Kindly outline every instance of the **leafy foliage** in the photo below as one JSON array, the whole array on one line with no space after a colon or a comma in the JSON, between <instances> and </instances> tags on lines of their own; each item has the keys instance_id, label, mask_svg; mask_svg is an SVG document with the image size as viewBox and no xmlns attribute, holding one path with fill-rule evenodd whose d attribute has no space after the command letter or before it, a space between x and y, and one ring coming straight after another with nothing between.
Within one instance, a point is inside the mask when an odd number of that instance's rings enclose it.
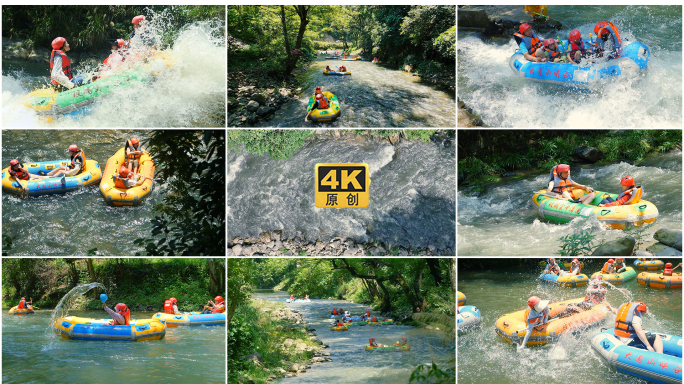
<instances>
[{"instance_id":1,"label":"leafy foliage","mask_svg":"<svg viewBox=\"0 0 684 384\"><path fill-rule=\"evenodd\" d=\"M455 369L456 368L444 371L440 369L433 361L429 368L425 365L418 365L411 375L409 383L444 384L455 382Z\"/></svg>"},{"instance_id":2,"label":"leafy foliage","mask_svg":"<svg viewBox=\"0 0 684 384\"><path fill-rule=\"evenodd\" d=\"M558 252L559 255L564 256L579 256L590 255L596 247L590 243L595 239L596 235L591 231L580 231L582 232L562 236L559 240L561 243L561 248Z\"/></svg>"},{"instance_id":3,"label":"leafy foliage","mask_svg":"<svg viewBox=\"0 0 684 384\"><path fill-rule=\"evenodd\" d=\"M261 155L266 152L275 160L282 160L290 157L314 135L315 130L277 130L258 129L254 130L228 130L228 146L229 150L236 150L240 148L240 144L244 144L247 151L256 155Z\"/></svg>"}]
</instances>

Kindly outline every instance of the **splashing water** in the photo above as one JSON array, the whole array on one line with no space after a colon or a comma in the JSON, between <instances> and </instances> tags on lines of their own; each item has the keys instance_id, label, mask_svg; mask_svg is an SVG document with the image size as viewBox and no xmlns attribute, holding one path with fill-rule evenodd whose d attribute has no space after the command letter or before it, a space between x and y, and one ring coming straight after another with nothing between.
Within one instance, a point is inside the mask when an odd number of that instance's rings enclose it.
<instances>
[{"instance_id":1,"label":"splashing water","mask_svg":"<svg viewBox=\"0 0 684 384\"><path fill-rule=\"evenodd\" d=\"M50 326L46 333L52 332L56 320L60 318L67 317L69 311L74 304L82 300L82 296L92 289L97 288L105 289L104 285L97 282L79 285L70 290L59 302L51 314Z\"/></svg>"}]
</instances>

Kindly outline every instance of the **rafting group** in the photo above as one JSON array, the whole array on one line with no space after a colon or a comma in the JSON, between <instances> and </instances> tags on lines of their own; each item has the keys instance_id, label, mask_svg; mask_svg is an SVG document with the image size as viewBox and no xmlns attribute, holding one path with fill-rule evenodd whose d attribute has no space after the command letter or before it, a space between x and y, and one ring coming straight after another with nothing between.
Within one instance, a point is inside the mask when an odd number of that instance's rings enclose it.
<instances>
[{"instance_id":1,"label":"rafting group","mask_svg":"<svg viewBox=\"0 0 684 384\"><path fill-rule=\"evenodd\" d=\"M342 309L333 308L328 318L338 318L331 328L331 331L348 331L350 327L362 325L391 325L395 323L392 319L380 319L373 315L367 310L360 316L351 316L349 312ZM397 341L393 344L385 344L377 343L375 337L369 338L369 344L364 349L371 351L406 351L410 350L406 337L402 335L401 340Z\"/></svg>"},{"instance_id":2,"label":"rafting group","mask_svg":"<svg viewBox=\"0 0 684 384\"><path fill-rule=\"evenodd\" d=\"M591 278L575 286L586 285L584 297L552 303L550 299L532 295L527 300L527 308L501 316L496 322L495 332L506 341L517 346L518 352L531 345L542 345L558 341L563 334L577 334L606 320L608 313L615 315L613 326L594 335L591 342L593 349L614 369L656 382L678 382L670 380L682 377L682 338L678 336L644 330L642 318L649 310L644 301L634 300L624 288L616 288L614 284L622 284L622 280L613 281L608 276L631 272L634 278L633 268L626 265L623 258L607 260L599 272L594 273ZM480 323L480 311L473 306L466 306L466 296L458 291L458 329L460 335ZM568 263L556 263L555 259L548 258L542 275L566 275L581 276L582 263L575 259ZM659 275L679 278L679 285L667 286L650 286L656 288L681 289L681 273L673 273L682 263L673 268L671 263L664 263L659 260L637 259L634 265L641 269L659 266L665 270ZM606 298L609 288L618 290L631 299L617 307L613 307Z\"/></svg>"}]
</instances>

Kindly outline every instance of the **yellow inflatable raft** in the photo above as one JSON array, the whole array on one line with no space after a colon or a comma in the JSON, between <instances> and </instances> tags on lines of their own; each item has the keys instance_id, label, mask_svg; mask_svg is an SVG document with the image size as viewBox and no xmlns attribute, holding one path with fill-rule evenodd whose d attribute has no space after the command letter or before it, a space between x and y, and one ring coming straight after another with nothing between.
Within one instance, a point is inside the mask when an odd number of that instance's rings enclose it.
<instances>
[{"instance_id":1,"label":"yellow inflatable raft","mask_svg":"<svg viewBox=\"0 0 684 384\"><path fill-rule=\"evenodd\" d=\"M123 147L108 159L100 185L100 190L104 197L107 204L115 206L138 206L152 191L155 166L154 162L147 153L142 154L139 160L139 184L133 188L124 189L116 187L114 182L113 175L118 175L120 167L124 164L125 156L125 150Z\"/></svg>"},{"instance_id":2,"label":"yellow inflatable raft","mask_svg":"<svg viewBox=\"0 0 684 384\"><path fill-rule=\"evenodd\" d=\"M63 184L61 177L17 181L9 172L9 167L2 169L2 187L3 191L16 194L23 196L37 196L49 194L58 194L73 191L96 184L102 178L102 172L97 161L86 158L86 171L73 176L65 176ZM61 166L66 166L70 165L70 160L57 160L32 163L25 163L21 166L30 174L48 173Z\"/></svg>"},{"instance_id":3,"label":"yellow inflatable raft","mask_svg":"<svg viewBox=\"0 0 684 384\"><path fill-rule=\"evenodd\" d=\"M661 273L656 273L642 272L637 276L637 280L639 284L655 288L670 289L682 289L682 273L673 273L672 276L666 276Z\"/></svg>"},{"instance_id":4,"label":"yellow inflatable raft","mask_svg":"<svg viewBox=\"0 0 684 384\"><path fill-rule=\"evenodd\" d=\"M32 306L28 304L27 308L25 308L19 309L18 306L15 306L10 309L9 312L10 315L21 315L34 314L34 310Z\"/></svg>"},{"instance_id":5,"label":"yellow inflatable raft","mask_svg":"<svg viewBox=\"0 0 684 384\"><path fill-rule=\"evenodd\" d=\"M583 327L599 323L604 319L608 311L603 304L597 304L592 309L562 318L552 319L547 323L534 329L528 340L527 345L543 345L548 343L557 341L563 333L573 333L579 330ZM499 318L496 323L496 333L508 342L521 344L527 332L526 319L530 309L526 309L504 315ZM560 313L567 308L569 304L578 304L584 301L584 298L578 298L555 303L549 304L550 313L548 317L552 318Z\"/></svg>"}]
</instances>

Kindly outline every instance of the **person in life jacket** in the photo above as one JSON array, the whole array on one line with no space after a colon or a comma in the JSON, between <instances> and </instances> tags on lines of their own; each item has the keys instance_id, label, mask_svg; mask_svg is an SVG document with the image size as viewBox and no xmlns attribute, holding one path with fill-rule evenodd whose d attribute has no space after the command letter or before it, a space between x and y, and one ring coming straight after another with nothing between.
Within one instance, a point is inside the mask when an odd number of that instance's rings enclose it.
<instances>
[{"instance_id":1,"label":"person in life jacket","mask_svg":"<svg viewBox=\"0 0 684 384\"><path fill-rule=\"evenodd\" d=\"M309 111L305 117L305 122L308 122L308 118L315 109L329 109L329 101L326 96L322 92L320 86L317 86L314 94L315 100L313 106L313 108Z\"/></svg>"},{"instance_id":2,"label":"person in life jacket","mask_svg":"<svg viewBox=\"0 0 684 384\"><path fill-rule=\"evenodd\" d=\"M128 45L133 49L139 50L143 48L151 47L152 49L156 49L156 38L149 22L144 15L139 15L132 18L133 30L129 36L129 40Z\"/></svg>"},{"instance_id":3,"label":"person in life jacket","mask_svg":"<svg viewBox=\"0 0 684 384\"><path fill-rule=\"evenodd\" d=\"M20 309L32 309L32 298L28 303L25 299L25 297L21 297L18 307Z\"/></svg>"},{"instance_id":4,"label":"person in life jacket","mask_svg":"<svg viewBox=\"0 0 684 384\"><path fill-rule=\"evenodd\" d=\"M179 311L177 304L177 300L175 297L171 297L170 299L165 301L164 304L164 312L170 314L181 314L183 313Z\"/></svg>"},{"instance_id":5,"label":"person in life jacket","mask_svg":"<svg viewBox=\"0 0 684 384\"><path fill-rule=\"evenodd\" d=\"M642 302L628 302L621 305L618 310L606 304L607 308L616 315L614 330L614 336L626 345L641 349L646 349L652 352L663 353L663 343L661 338L654 334L648 333L643 330L643 322L642 318L643 314L647 312L647 306Z\"/></svg>"},{"instance_id":6,"label":"person in life jacket","mask_svg":"<svg viewBox=\"0 0 684 384\"><path fill-rule=\"evenodd\" d=\"M548 306L549 300L542 300L537 296L531 296L527 301L529 309L526 318L527 330L523 343L516 348L519 350L524 349L533 329L540 330L539 326L546 324L549 320L549 314L550 310Z\"/></svg>"},{"instance_id":7,"label":"person in life jacket","mask_svg":"<svg viewBox=\"0 0 684 384\"><path fill-rule=\"evenodd\" d=\"M343 323L338 320L336 324L337 327L343 327L344 325Z\"/></svg>"},{"instance_id":8,"label":"person in life jacket","mask_svg":"<svg viewBox=\"0 0 684 384\"><path fill-rule=\"evenodd\" d=\"M112 320L103 324L108 325L130 325L130 311L126 304L118 303L115 307L116 311L111 310L104 302L102 307L112 316Z\"/></svg>"},{"instance_id":9,"label":"person in life jacket","mask_svg":"<svg viewBox=\"0 0 684 384\"><path fill-rule=\"evenodd\" d=\"M613 264L613 269L615 272L616 273L621 273L625 271L627 267L625 263L625 259L623 258L616 258Z\"/></svg>"},{"instance_id":10,"label":"person in life jacket","mask_svg":"<svg viewBox=\"0 0 684 384\"><path fill-rule=\"evenodd\" d=\"M558 275L560 271L560 269L556 262L554 258L549 258L546 260L547 264L544 270L544 274L551 274Z\"/></svg>"},{"instance_id":11,"label":"person in life jacket","mask_svg":"<svg viewBox=\"0 0 684 384\"><path fill-rule=\"evenodd\" d=\"M621 51L621 39L617 28L611 21L601 21L603 22L598 22L594 28L594 33L596 34L595 47L598 58L603 56L609 59L619 58Z\"/></svg>"},{"instance_id":12,"label":"person in life jacket","mask_svg":"<svg viewBox=\"0 0 684 384\"><path fill-rule=\"evenodd\" d=\"M330 72L334 71L329 67L331 66L327 65L325 70L329 72Z\"/></svg>"},{"instance_id":13,"label":"person in life jacket","mask_svg":"<svg viewBox=\"0 0 684 384\"><path fill-rule=\"evenodd\" d=\"M127 48L128 46L125 41L125 40L120 38L113 42L111 46L111 53L104 61L105 66L106 70L115 70L125 61L128 54Z\"/></svg>"},{"instance_id":14,"label":"person in life jacket","mask_svg":"<svg viewBox=\"0 0 684 384\"><path fill-rule=\"evenodd\" d=\"M22 166L20 162L16 159L12 159L10 162L10 166L8 170L11 176L18 180L34 180L39 179L50 178L50 176L43 176L35 174L31 174L26 170Z\"/></svg>"},{"instance_id":15,"label":"person in life jacket","mask_svg":"<svg viewBox=\"0 0 684 384\"><path fill-rule=\"evenodd\" d=\"M666 263L665 266L663 273L664 276L672 276L673 271L672 267L672 263Z\"/></svg>"},{"instance_id":16,"label":"person in life jacket","mask_svg":"<svg viewBox=\"0 0 684 384\"><path fill-rule=\"evenodd\" d=\"M584 303L589 303L590 307L592 307L597 304L604 302L609 305L605 299L607 293L607 289L603 284L603 279L601 275L597 275L597 276L591 279L587 287Z\"/></svg>"},{"instance_id":17,"label":"person in life jacket","mask_svg":"<svg viewBox=\"0 0 684 384\"><path fill-rule=\"evenodd\" d=\"M578 259L576 258L574 258L571 263L570 272L569 270L569 275L579 275L581 271L581 265Z\"/></svg>"},{"instance_id":18,"label":"person in life jacket","mask_svg":"<svg viewBox=\"0 0 684 384\"><path fill-rule=\"evenodd\" d=\"M71 164L67 166L60 166L56 168L46 175L52 177L67 176L73 176L81 173L86 171L86 158L83 150L79 148L75 143L69 146L68 150L70 154Z\"/></svg>"},{"instance_id":19,"label":"person in life jacket","mask_svg":"<svg viewBox=\"0 0 684 384\"><path fill-rule=\"evenodd\" d=\"M224 313L225 311L225 304L224 300L222 296L216 296L213 301L209 300L203 311L200 313Z\"/></svg>"},{"instance_id":20,"label":"person in life jacket","mask_svg":"<svg viewBox=\"0 0 684 384\"><path fill-rule=\"evenodd\" d=\"M290 300L294 300L294 296L292 295L290 295Z\"/></svg>"},{"instance_id":21,"label":"person in life jacket","mask_svg":"<svg viewBox=\"0 0 684 384\"><path fill-rule=\"evenodd\" d=\"M83 77L80 75L74 76L72 72L71 61L65 53L71 49L65 38L61 37L56 37L51 44L53 49L51 53L50 61L51 81L53 87L60 91L80 86L83 82Z\"/></svg>"},{"instance_id":22,"label":"person in life jacket","mask_svg":"<svg viewBox=\"0 0 684 384\"><path fill-rule=\"evenodd\" d=\"M548 62L564 62L565 58L558 49L558 46L556 40L552 38L548 38L543 41L544 47L544 53L545 57Z\"/></svg>"},{"instance_id":23,"label":"person in life jacket","mask_svg":"<svg viewBox=\"0 0 684 384\"><path fill-rule=\"evenodd\" d=\"M136 186L142 184L144 178L140 177L137 175L130 172L122 165L119 170L118 174L112 174L112 179L114 182L116 188L123 189L128 189Z\"/></svg>"},{"instance_id":24,"label":"person in life jacket","mask_svg":"<svg viewBox=\"0 0 684 384\"><path fill-rule=\"evenodd\" d=\"M611 196L607 196L600 202L599 207L605 207L635 204L640 201L642 193L642 185L636 185L632 176L625 176L619 182L623 191L618 196L618 200L614 200Z\"/></svg>"},{"instance_id":25,"label":"person in life jacket","mask_svg":"<svg viewBox=\"0 0 684 384\"><path fill-rule=\"evenodd\" d=\"M582 38L579 30L574 29L570 32L568 40L568 50L567 57L568 61L574 64L579 64L582 58L590 57L592 54L591 46L589 44L585 44Z\"/></svg>"},{"instance_id":26,"label":"person in life jacket","mask_svg":"<svg viewBox=\"0 0 684 384\"><path fill-rule=\"evenodd\" d=\"M347 72L347 70L346 66L340 66L338 69L339 72Z\"/></svg>"},{"instance_id":27,"label":"person in life jacket","mask_svg":"<svg viewBox=\"0 0 684 384\"><path fill-rule=\"evenodd\" d=\"M524 23L519 26L519 33L515 33L514 37L519 47L519 49L527 60L537 62L542 62L547 60L543 56L544 53L542 40L534 33L530 25Z\"/></svg>"},{"instance_id":28,"label":"person in life jacket","mask_svg":"<svg viewBox=\"0 0 684 384\"><path fill-rule=\"evenodd\" d=\"M407 340L405 336L402 336L401 341L397 341L395 345L398 346L405 346L407 344Z\"/></svg>"},{"instance_id":29,"label":"person in life jacket","mask_svg":"<svg viewBox=\"0 0 684 384\"><path fill-rule=\"evenodd\" d=\"M331 314L333 315L337 315L338 313L337 314L337 309L335 308L334 307Z\"/></svg>"},{"instance_id":30,"label":"person in life jacket","mask_svg":"<svg viewBox=\"0 0 684 384\"><path fill-rule=\"evenodd\" d=\"M382 347L383 345L375 342L375 338L373 337L369 339L369 343L371 347Z\"/></svg>"},{"instance_id":31,"label":"person in life jacket","mask_svg":"<svg viewBox=\"0 0 684 384\"><path fill-rule=\"evenodd\" d=\"M614 268L613 263L614 265L614 259L609 259L608 261L604 263L604 265L601 270L601 273L606 274L610 274L614 272Z\"/></svg>"},{"instance_id":32,"label":"person in life jacket","mask_svg":"<svg viewBox=\"0 0 684 384\"><path fill-rule=\"evenodd\" d=\"M550 173L550 177L546 193L548 195L555 194L558 199L562 197L576 203L590 204L596 195L593 188L576 183L570 178L570 169L569 165L563 164L559 164L551 169ZM578 198L574 198L573 186L575 187L588 192L588 193Z\"/></svg>"},{"instance_id":33,"label":"person in life jacket","mask_svg":"<svg viewBox=\"0 0 684 384\"><path fill-rule=\"evenodd\" d=\"M126 157L125 161L127 165L128 170L136 174L139 170L139 159L143 153L149 154L140 144L140 140L136 138L132 138L126 141L125 146L125 153Z\"/></svg>"}]
</instances>

